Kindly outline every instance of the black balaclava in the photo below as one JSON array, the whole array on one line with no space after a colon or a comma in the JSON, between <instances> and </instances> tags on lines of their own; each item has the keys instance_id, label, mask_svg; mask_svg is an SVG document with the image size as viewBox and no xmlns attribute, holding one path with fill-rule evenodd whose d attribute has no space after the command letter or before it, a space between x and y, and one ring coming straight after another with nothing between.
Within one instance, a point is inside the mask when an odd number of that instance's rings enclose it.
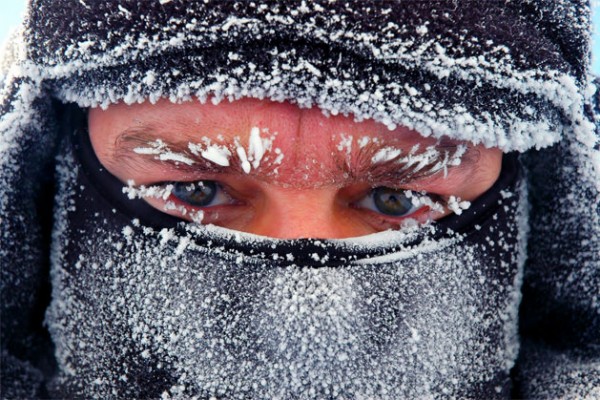
<instances>
[{"instance_id":1,"label":"black balaclava","mask_svg":"<svg viewBox=\"0 0 600 400\"><path fill-rule=\"evenodd\" d=\"M235 1L31 0L23 25L6 48L0 67L0 160L1 372L3 397L235 397L294 398L509 397L582 397L599 395L600 382L600 175L597 97L589 70L590 3L584 0L470 1ZM246 97L290 102L301 107L314 106L329 114L351 114L358 120L370 118L391 127L402 125L438 139L443 136L523 153L524 179L520 184L516 156L505 156L501 179L468 210L432 225L340 241L283 241L181 223L121 194L121 183L99 168L86 141L85 127L65 103L75 103L80 109L169 98L171 102L233 100ZM52 270L52 300L49 307L47 275ZM519 310L521 271L524 297ZM45 314L51 340L41 323Z\"/></svg>"},{"instance_id":2,"label":"black balaclava","mask_svg":"<svg viewBox=\"0 0 600 400\"><path fill-rule=\"evenodd\" d=\"M408 398L436 396L491 398L506 397L510 390L509 372L518 353L516 322L525 249L525 198L515 155L506 156L500 179L462 215L449 217L438 224L344 240L276 240L223 229L180 222L140 200L131 200L123 192L124 185L105 170L96 158L84 128L73 134L74 150L66 143L58 166L60 225L54 235L52 283L55 294L47 317L61 371L50 392L57 397L74 395L127 398L167 397L228 398Z\"/></svg>"}]
</instances>

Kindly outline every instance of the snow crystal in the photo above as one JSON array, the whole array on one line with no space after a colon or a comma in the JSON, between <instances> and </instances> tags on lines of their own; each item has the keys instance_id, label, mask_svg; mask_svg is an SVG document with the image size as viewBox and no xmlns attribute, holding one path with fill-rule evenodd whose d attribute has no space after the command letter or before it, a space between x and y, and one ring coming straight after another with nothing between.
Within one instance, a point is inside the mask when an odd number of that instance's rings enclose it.
<instances>
[{"instance_id":1,"label":"snow crystal","mask_svg":"<svg viewBox=\"0 0 600 400\"><path fill-rule=\"evenodd\" d=\"M340 135L341 137L339 142L337 146L337 150L341 152L341 151L345 151L346 155L350 155L352 151L352 143L354 139L353 136L344 134L345 133L341 133Z\"/></svg>"},{"instance_id":2,"label":"snow crystal","mask_svg":"<svg viewBox=\"0 0 600 400\"><path fill-rule=\"evenodd\" d=\"M155 71L154 71L150 70L152 71L148 71L142 81L143 83L149 86L153 85L156 81L156 75Z\"/></svg>"},{"instance_id":3,"label":"snow crystal","mask_svg":"<svg viewBox=\"0 0 600 400\"><path fill-rule=\"evenodd\" d=\"M211 145L201 152L201 156L206 159L218 165L223 166L230 166L229 159L230 155L231 157L231 153L225 146Z\"/></svg>"},{"instance_id":4,"label":"snow crystal","mask_svg":"<svg viewBox=\"0 0 600 400\"><path fill-rule=\"evenodd\" d=\"M263 146L263 142L260 136L260 131L258 127L252 127L250 132L248 150L248 160L252 162L252 167L257 170L259 166L265 151Z\"/></svg>"},{"instance_id":5,"label":"snow crystal","mask_svg":"<svg viewBox=\"0 0 600 400\"><path fill-rule=\"evenodd\" d=\"M246 152L244 148L238 145L236 148L236 152L241 162L241 166L243 171L247 174L250 173L251 169L251 165L247 157Z\"/></svg>"},{"instance_id":6,"label":"snow crystal","mask_svg":"<svg viewBox=\"0 0 600 400\"><path fill-rule=\"evenodd\" d=\"M371 137L369 136L362 136L358 141L359 148L363 148L370 143L371 139Z\"/></svg>"},{"instance_id":7,"label":"snow crystal","mask_svg":"<svg viewBox=\"0 0 600 400\"><path fill-rule=\"evenodd\" d=\"M285 156L281 150L280 148L275 148L274 151L277 156L273 162L275 164L281 164Z\"/></svg>"},{"instance_id":8,"label":"snow crystal","mask_svg":"<svg viewBox=\"0 0 600 400\"><path fill-rule=\"evenodd\" d=\"M164 152L160 154L159 155L159 160L164 161L171 161L180 162L188 165L192 165L195 163L193 160L186 156L180 153L168 152Z\"/></svg>"},{"instance_id":9,"label":"snow crystal","mask_svg":"<svg viewBox=\"0 0 600 400\"><path fill-rule=\"evenodd\" d=\"M124 227L122 231L124 236L129 237L133 234L133 231L131 227L127 226L125 227Z\"/></svg>"},{"instance_id":10,"label":"snow crystal","mask_svg":"<svg viewBox=\"0 0 600 400\"><path fill-rule=\"evenodd\" d=\"M458 197L454 196L450 196L447 203L448 208L453 212L458 215L461 215L463 211L464 210L468 209L471 205L472 204L468 201L463 201Z\"/></svg>"},{"instance_id":11,"label":"snow crystal","mask_svg":"<svg viewBox=\"0 0 600 400\"><path fill-rule=\"evenodd\" d=\"M177 153L170 151L168 147L161 139L156 139L158 140L148 142L149 147L137 147L132 150L137 154L148 155L157 155L156 159L163 161L173 161L183 163L189 165L193 165L194 161L185 155L181 153Z\"/></svg>"},{"instance_id":12,"label":"snow crystal","mask_svg":"<svg viewBox=\"0 0 600 400\"><path fill-rule=\"evenodd\" d=\"M372 158L371 161L374 164L391 161L397 158L401 154L401 150L396 148L390 147L385 147L377 152Z\"/></svg>"},{"instance_id":13,"label":"snow crystal","mask_svg":"<svg viewBox=\"0 0 600 400\"><path fill-rule=\"evenodd\" d=\"M167 200L170 196L172 192L173 188L173 184L163 185L157 185L149 186L141 185L137 188L132 180L129 180L122 190L127 195L129 199L142 198L154 198L158 199Z\"/></svg>"},{"instance_id":14,"label":"snow crystal","mask_svg":"<svg viewBox=\"0 0 600 400\"><path fill-rule=\"evenodd\" d=\"M137 154L154 155L162 154L160 153L162 152L167 148L165 143L162 140L158 139L155 141L147 143L151 146L149 147L137 147L132 150Z\"/></svg>"}]
</instances>

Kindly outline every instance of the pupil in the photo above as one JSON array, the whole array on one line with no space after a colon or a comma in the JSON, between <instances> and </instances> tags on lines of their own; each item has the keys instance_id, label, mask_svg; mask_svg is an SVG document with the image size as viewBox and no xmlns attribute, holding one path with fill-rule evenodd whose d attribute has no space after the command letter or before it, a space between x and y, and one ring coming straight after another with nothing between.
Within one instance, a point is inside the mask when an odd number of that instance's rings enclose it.
<instances>
[{"instance_id":1,"label":"pupil","mask_svg":"<svg viewBox=\"0 0 600 400\"><path fill-rule=\"evenodd\" d=\"M172 192L173 195L185 202L195 206L206 206L210 204L216 196L217 188L215 182L211 181L201 181L196 183L186 182L179 182L175 183Z\"/></svg>"},{"instance_id":2,"label":"pupil","mask_svg":"<svg viewBox=\"0 0 600 400\"><path fill-rule=\"evenodd\" d=\"M394 216L401 216L410 212L413 206L411 200L404 195L402 191L384 187L374 189L373 194L374 203L379 211L384 214Z\"/></svg>"}]
</instances>

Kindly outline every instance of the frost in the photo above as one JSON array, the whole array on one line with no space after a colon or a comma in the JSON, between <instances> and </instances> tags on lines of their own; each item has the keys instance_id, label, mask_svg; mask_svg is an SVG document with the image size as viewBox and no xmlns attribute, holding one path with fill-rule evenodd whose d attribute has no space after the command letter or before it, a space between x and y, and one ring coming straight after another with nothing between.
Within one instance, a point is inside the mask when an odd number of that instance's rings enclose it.
<instances>
[{"instance_id":1,"label":"frost","mask_svg":"<svg viewBox=\"0 0 600 400\"><path fill-rule=\"evenodd\" d=\"M265 2L251 2L236 11L236 16L221 16L219 2L189 2L180 15L165 18L158 27L152 14L114 5L94 13L104 3L78 0L68 10L81 19L70 25L50 7L44 8L44 25L30 17L2 59L0 139L0 210L3 239L20 239L19 282L26 282L36 229L27 205L33 196L13 196L30 183L21 180L49 149L56 122L46 104L72 102L82 107L104 107L123 101L132 104L168 98L175 103L197 99L216 103L250 97L318 108L328 115L351 115L358 121L372 119L392 128L400 125L434 138L449 137L506 151L540 149L558 143L554 156L561 172L549 177L557 213L528 222L522 204L516 222L498 234L498 216L474 229L490 239L475 246L466 235L431 241L432 225L348 240L326 242L338 251L351 251L346 259L333 260L334 252L310 249L313 264L306 265L305 255L263 238L196 224L172 230L155 230L141 221L128 221L113 204L101 210L78 195L89 193L92 185L74 185L77 165L63 157L56 168L59 176L51 254L53 297L46 319L55 342L60 374L55 380L82 397L133 398L137 377L130 365L143 366L147 383L173 378L159 389L164 398L393 398L470 397L461 390L490 382L511 370L519 348L516 327L527 225L534 226L529 274L534 274L536 258L551 257L534 283L539 287L560 285L560 292L575 296L560 304L588 305L592 301L572 294L593 292L595 286L579 276L597 266L597 211L600 163L596 125L586 114L593 92L585 61L554 60L586 40L585 15L558 15L578 2L526 2L532 13L495 37L493 29L462 30L453 22L453 10L440 13L436 24L392 20L394 6L370 7L373 17L365 23L353 13L366 10L360 1L347 7L304 2L289 12ZM587 366L580 360L568 365L564 354L523 356L534 364L531 385L537 384L539 397L554 397L551 372L560 375L560 382L585 384ZM197 153L218 166L237 158L244 173L266 166L269 146L254 128L251 143L221 150L203 142ZM401 162L424 169L433 161L438 172L461 162L461 154L417 149L405 153L381 152L376 161ZM189 154L171 152L158 141L133 150L159 160L192 165ZM131 198L169 198L168 188L135 187L133 182L123 190ZM312 52L278 44L274 38L301 39L308 51L314 43L332 52ZM225 52L222 64L203 60L199 50L213 49L217 42ZM500 213L515 209L516 195L503 191ZM559 23L582 32L557 46L555 38L566 32ZM166 65L172 54L185 54L191 65ZM449 201L450 209L459 215L468 205L456 196ZM147 9L175 10L181 5L160 0ZM543 63L535 62L536 47L553 49ZM80 36L43 31L53 26L69 27ZM564 246L565 231L588 236ZM547 36L538 27L556 23L556 35ZM257 44L258 49L237 48L240 38ZM528 52L519 51L521 34L527 33ZM482 256L502 252L511 263ZM111 32L92 32L107 21L111 21ZM498 343L481 339L482 331L498 338ZM362 148L370 143L366 135L356 142ZM273 244L278 252L258 251ZM22 235L22 226L31 227L31 235ZM275 150L275 162L281 163L283 155ZM143 29L131 36L132 24ZM553 271L569 271L564 278ZM591 397L599 391L590 385ZM86 222L74 227L77 218Z\"/></svg>"},{"instance_id":2,"label":"frost","mask_svg":"<svg viewBox=\"0 0 600 400\"><path fill-rule=\"evenodd\" d=\"M416 32L420 35L425 35L428 31L428 29L426 25L421 25L416 28Z\"/></svg>"},{"instance_id":3,"label":"frost","mask_svg":"<svg viewBox=\"0 0 600 400\"><path fill-rule=\"evenodd\" d=\"M392 147L386 147L380 150L372 157L371 162L375 164L378 163L387 162L397 158L401 153L401 149L396 149Z\"/></svg>"},{"instance_id":4,"label":"frost","mask_svg":"<svg viewBox=\"0 0 600 400\"><path fill-rule=\"evenodd\" d=\"M187 165L193 165L194 161L185 155L186 154L177 153L170 151L168 147L160 138L156 140L148 143L149 147L137 147L132 150L137 154L148 155L157 155L156 159L163 161L171 161L183 163Z\"/></svg>"},{"instance_id":5,"label":"frost","mask_svg":"<svg viewBox=\"0 0 600 400\"><path fill-rule=\"evenodd\" d=\"M468 201L461 201L460 197L450 196L448 201L447 204L449 209L453 212L458 215L461 215L463 211L464 210L468 209L471 205L472 204Z\"/></svg>"},{"instance_id":6,"label":"frost","mask_svg":"<svg viewBox=\"0 0 600 400\"><path fill-rule=\"evenodd\" d=\"M154 198L158 199L167 200L170 196L173 189L173 185L169 184L164 186L150 186L140 185L138 188L133 181L128 181L128 186L123 187L122 191L127 195L129 199L144 198Z\"/></svg>"},{"instance_id":7,"label":"frost","mask_svg":"<svg viewBox=\"0 0 600 400\"><path fill-rule=\"evenodd\" d=\"M208 149L201 152L201 156L206 159L218 165L223 166L230 166L229 159L230 155L231 157L231 153L225 146L211 145L206 148Z\"/></svg>"},{"instance_id":8,"label":"frost","mask_svg":"<svg viewBox=\"0 0 600 400\"><path fill-rule=\"evenodd\" d=\"M412 205L416 208L420 208L426 206L431 210L435 212L442 213L444 212L444 206L441 202L435 201L424 193L415 193L409 190L404 191L405 196L411 200Z\"/></svg>"},{"instance_id":9,"label":"frost","mask_svg":"<svg viewBox=\"0 0 600 400\"><path fill-rule=\"evenodd\" d=\"M164 152L159 155L158 159L162 161L171 161L180 162L189 165L193 165L194 163L195 162L186 156L180 153L166 152Z\"/></svg>"},{"instance_id":10,"label":"frost","mask_svg":"<svg viewBox=\"0 0 600 400\"><path fill-rule=\"evenodd\" d=\"M363 148L369 144L371 140L371 137L369 136L362 136L358 141L359 148Z\"/></svg>"},{"instance_id":11,"label":"frost","mask_svg":"<svg viewBox=\"0 0 600 400\"><path fill-rule=\"evenodd\" d=\"M352 148L353 136L342 133L340 136L341 136L340 140L337 146L337 150L341 152L341 151L345 151L346 155L350 155L352 152Z\"/></svg>"},{"instance_id":12,"label":"frost","mask_svg":"<svg viewBox=\"0 0 600 400\"><path fill-rule=\"evenodd\" d=\"M146 74L146 75L143 80L143 84L144 83L149 86L153 85L155 83L156 79L156 73L153 71L148 71Z\"/></svg>"},{"instance_id":13,"label":"frost","mask_svg":"<svg viewBox=\"0 0 600 400\"><path fill-rule=\"evenodd\" d=\"M447 150L440 150L435 146L429 146L424 150L420 152L420 145L418 144L411 148L407 155L402 156L402 150L392 146L387 146L377 151L371 159L372 164L385 163L393 163L398 165L400 171L405 171L409 170L413 173L418 173L424 171L431 175L439 172L443 172L443 176L447 177L449 167L460 165L462 158L466 152L467 148L463 145L456 146L455 151ZM366 145L367 141L363 141L362 144Z\"/></svg>"},{"instance_id":14,"label":"frost","mask_svg":"<svg viewBox=\"0 0 600 400\"><path fill-rule=\"evenodd\" d=\"M251 165L248 159L246 152L244 148L238 145L236 148L236 152L240 160L242 169L246 174L250 173L251 169Z\"/></svg>"},{"instance_id":15,"label":"frost","mask_svg":"<svg viewBox=\"0 0 600 400\"><path fill-rule=\"evenodd\" d=\"M404 126L435 137L447 136L510 150L547 146L560 139L561 131L553 129L555 117L541 113L539 109L528 107L529 117L494 110L472 111L458 104L439 109L436 103L422 94L430 90L435 80L423 83L422 89L414 83L383 82L378 75L368 76L375 85L366 91L367 80L352 78L347 74L338 74L335 68L323 68L317 61L299 57L291 51L274 48L266 50L277 59L269 74L259 70L254 62L242 62L242 52L231 51L230 61L243 64L213 74L214 81L206 77L153 89L145 95L139 93L140 83L154 87L159 81L154 70L132 71L131 81L124 87L101 87L82 90L67 85L59 88L58 93L64 100L75 101L83 107L104 106L126 98L129 104L146 99L171 98L175 103L195 97L217 101L224 98L235 99L244 97L269 98L275 101L290 100L303 107L316 106L329 114L353 114L357 120L374 119L390 127ZM180 29L165 28L166 34L151 38L143 35L138 39L123 38L112 47L97 42L92 46L106 50L99 53L90 52L83 46L70 61L63 64L50 62L51 67L41 69L34 64L20 65L18 73L34 76L38 80L59 78L113 65L122 65L122 59L128 55L144 58L167 53L171 50L213 42L212 36L217 32L226 38L269 34L293 24L296 36L325 43L333 41L344 48L359 48L369 53L379 61L431 74L441 81L452 75L461 80L467 87L476 88L487 84L517 95L536 95L562 110L574 121L585 120L580 106L590 91L580 92L579 87L572 77L556 70L522 70L517 66L508 46L487 44L480 49L476 41L464 41L461 45L467 48L474 45L482 53L468 57L452 55L433 35L430 25L420 23L413 26L417 41L399 39L408 32L391 22L379 32L365 32L343 20L327 19L327 27L320 26L312 19L300 21L265 9L264 19L229 16L219 25L206 25L196 19L177 21L189 31L186 36ZM179 82L179 73L162 77L165 82ZM130 18L133 12L120 6L116 12ZM582 137L588 136L592 128L581 126ZM300 86L296 81L296 75L306 73ZM76 43L87 43L92 41L81 40ZM310 12L318 12L319 5Z\"/></svg>"},{"instance_id":16,"label":"frost","mask_svg":"<svg viewBox=\"0 0 600 400\"><path fill-rule=\"evenodd\" d=\"M118 7L119 11L120 11L128 16L132 15L131 14L131 12L122 6L120 5L118 5Z\"/></svg>"},{"instance_id":17,"label":"frost","mask_svg":"<svg viewBox=\"0 0 600 400\"><path fill-rule=\"evenodd\" d=\"M152 155L158 155L160 154L167 149L166 145L165 144L162 140L158 139L155 141L147 143L151 146L149 147L137 147L132 150L137 154Z\"/></svg>"},{"instance_id":18,"label":"frost","mask_svg":"<svg viewBox=\"0 0 600 400\"><path fill-rule=\"evenodd\" d=\"M258 127L253 127L250 132L248 150L248 160L251 162L254 169L258 169L263 156L264 156L265 151L262 140L260 136L260 131Z\"/></svg>"},{"instance_id":19,"label":"frost","mask_svg":"<svg viewBox=\"0 0 600 400\"><path fill-rule=\"evenodd\" d=\"M285 156L281 150L282 149L276 148L275 147L274 151L277 156L273 162L275 164L281 164Z\"/></svg>"},{"instance_id":20,"label":"frost","mask_svg":"<svg viewBox=\"0 0 600 400\"><path fill-rule=\"evenodd\" d=\"M69 272L69 253L60 249L70 230L68 222L56 242L58 258L53 268L53 284L60 294L53 302L48 319L54 337L61 343L57 350L61 365L73 364L74 377L60 376L64 380L90 375L95 380L100 369L106 382L123 382L128 391L137 377L133 371L114 368L121 353L120 345L96 358L96 352L79 352L80 346L97 346L117 338L125 346L135 343L134 362L145 362L170 372L174 378L167 386L171 397L206 398L223 394L213 385L227 388L230 397L317 397L325 393L344 393L349 397L389 398L426 397L435 393L433 377L442 377L448 395L459 393L464 382L487 382L500 371L509 371L515 358L516 322L520 267L489 257L481 247L462 234L434 240L435 224L413 225L399 231L388 231L357 238L312 241L310 253L289 247L286 242L216 227L192 224L176 228L153 230L137 220L115 232L105 220L109 209L87 214L86 231L78 234L84 244L87 237L94 237L76 260L82 278L67 288L65 278ZM502 254L519 254L518 230L511 223L504 243L486 244ZM66 166L60 195L78 199L89 185L68 184L72 167ZM481 341L482 324L501 342ZM101 330L97 328L98 319L90 316L109 316L111 323ZM480 279L499 269L507 280ZM525 197L512 196L501 201L510 202L510 210L516 210L514 202ZM71 294L92 289L95 295L86 297ZM108 385L102 382L95 390L99 398ZM127 335L116 335L113 329L126 329ZM270 354L264 359L256 344ZM497 229L497 221L481 229ZM314 374L310 382L297 377ZM321 267L306 266L309 261ZM58 213L70 213L64 207Z\"/></svg>"},{"instance_id":21,"label":"frost","mask_svg":"<svg viewBox=\"0 0 600 400\"><path fill-rule=\"evenodd\" d=\"M133 231L131 227L127 226L124 229L123 227L123 232L122 230L124 236L129 237L132 235Z\"/></svg>"}]
</instances>

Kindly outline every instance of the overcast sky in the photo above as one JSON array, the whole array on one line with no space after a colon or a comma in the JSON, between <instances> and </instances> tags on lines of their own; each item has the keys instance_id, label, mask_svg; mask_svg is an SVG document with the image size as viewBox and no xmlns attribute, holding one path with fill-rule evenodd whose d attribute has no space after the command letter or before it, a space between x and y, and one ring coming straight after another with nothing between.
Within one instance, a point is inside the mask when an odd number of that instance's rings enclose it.
<instances>
[{"instance_id":1,"label":"overcast sky","mask_svg":"<svg viewBox=\"0 0 600 400\"><path fill-rule=\"evenodd\" d=\"M19 21L23 12L25 0L1 0L2 2L0 16L0 43L3 42L8 33ZM600 75L600 1L596 0L593 0L595 6L593 23L595 32L593 48L593 55L594 57L592 70L596 75Z\"/></svg>"}]
</instances>

